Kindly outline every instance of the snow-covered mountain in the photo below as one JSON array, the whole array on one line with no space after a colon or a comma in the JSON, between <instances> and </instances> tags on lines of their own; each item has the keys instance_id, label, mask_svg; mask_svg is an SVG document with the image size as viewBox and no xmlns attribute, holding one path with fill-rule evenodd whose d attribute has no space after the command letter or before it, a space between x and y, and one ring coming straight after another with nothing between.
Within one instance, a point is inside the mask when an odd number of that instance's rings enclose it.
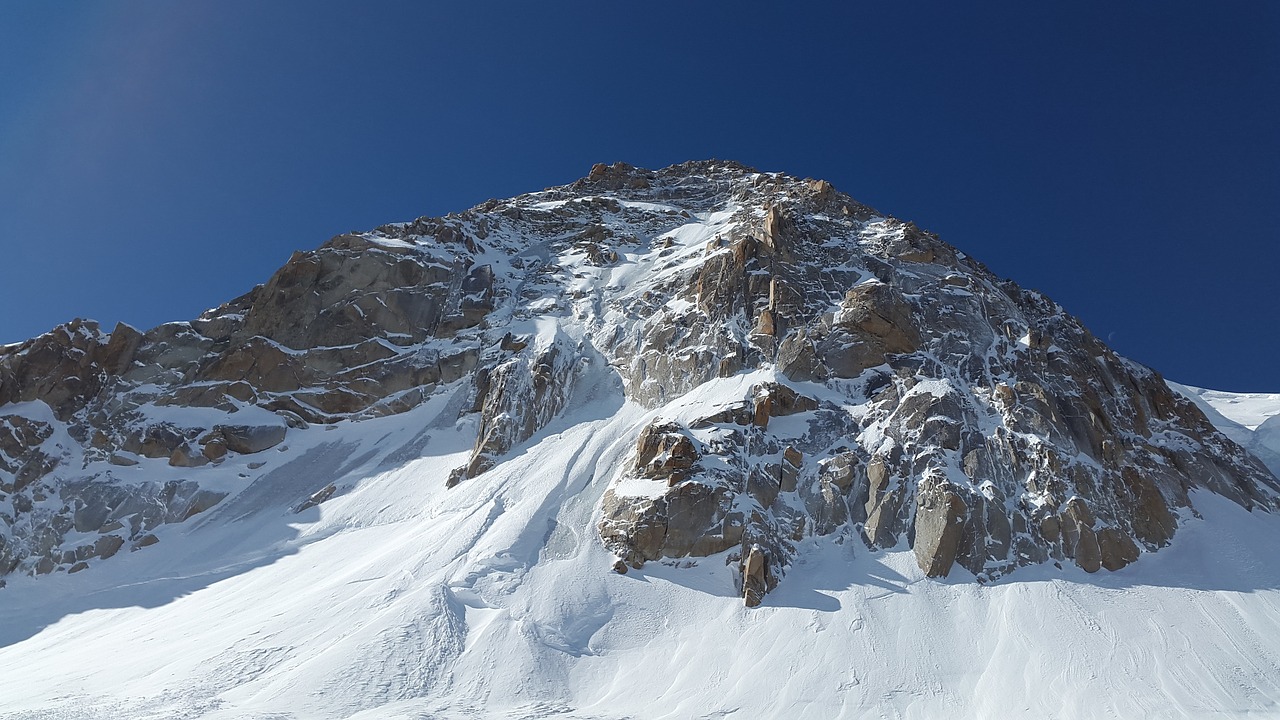
<instances>
[{"instance_id":1,"label":"snow-covered mountain","mask_svg":"<svg viewBox=\"0 0 1280 720\"><path fill-rule=\"evenodd\" d=\"M78 321L0 352L0 609L0 717L933 717L943 713L997 717L1187 716L1276 713L1280 692L1279 483L1266 466L1276 397L1251 397L1247 418L1234 413L1239 397L1167 385L1157 373L1115 355L1051 300L1004 280L932 235L859 204L826 184L709 160L653 171L601 164L581 181L452 214L341 236L293 258L265 284L196 320L142 331Z\"/></svg>"},{"instance_id":2,"label":"snow-covered mountain","mask_svg":"<svg viewBox=\"0 0 1280 720\"><path fill-rule=\"evenodd\" d=\"M1231 439L1261 460L1275 475L1280 476L1280 417L1280 393L1231 393L1191 387L1170 382L1170 386L1197 404L1215 426Z\"/></svg>"}]
</instances>

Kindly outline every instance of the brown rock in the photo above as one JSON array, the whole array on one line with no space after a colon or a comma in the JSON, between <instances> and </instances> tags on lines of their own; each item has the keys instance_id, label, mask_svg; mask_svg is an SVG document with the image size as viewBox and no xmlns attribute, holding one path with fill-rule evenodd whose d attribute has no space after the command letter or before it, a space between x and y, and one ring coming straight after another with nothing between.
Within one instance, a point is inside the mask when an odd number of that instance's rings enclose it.
<instances>
[{"instance_id":1,"label":"brown rock","mask_svg":"<svg viewBox=\"0 0 1280 720\"><path fill-rule=\"evenodd\" d=\"M95 543L93 547L93 554L100 558L105 559L112 557L121 548L125 541L120 536L114 535L102 535Z\"/></svg>"},{"instance_id":2,"label":"brown rock","mask_svg":"<svg viewBox=\"0 0 1280 720\"><path fill-rule=\"evenodd\" d=\"M220 438L213 438L203 444L202 453L209 461L217 462L222 460L226 455L228 451L225 441Z\"/></svg>"},{"instance_id":3,"label":"brown rock","mask_svg":"<svg viewBox=\"0 0 1280 720\"><path fill-rule=\"evenodd\" d=\"M826 370L819 357L819 352L807 330L801 328L787 334L778 346L776 362L779 369L787 378L798 381L826 380Z\"/></svg>"},{"instance_id":4,"label":"brown rock","mask_svg":"<svg viewBox=\"0 0 1280 720\"><path fill-rule=\"evenodd\" d=\"M124 467L137 465L139 461L134 453L126 453L116 452L109 456L108 461L113 465Z\"/></svg>"},{"instance_id":5,"label":"brown rock","mask_svg":"<svg viewBox=\"0 0 1280 720\"><path fill-rule=\"evenodd\" d=\"M723 488L713 488L698 482L687 482L671 489L665 497L666 507L666 532L661 554L668 557L705 556L721 552L735 546L741 539L740 528L732 527L728 521L729 495Z\"/></svg>"},{"instance_id":6,"label":"brown rock","mask_svg":"<svg viewBox=\"0 0 1280 720\"><path fill-rule=\"evenodd\" d=\"M849 518L848 505L841 490L826 477L822 477L819 481L819 492L807 500L806 505L814 519L813 526L813 532L817 535L827 535L844 526Z\"/></svg>"},{"instance_id":7,"label":"brown rock","mask_svg":"<svg viewBox=\"0 0 1280 720\"><path fill-rule=\"evenodd\" d=\"M865 506L867 519L863 525L867 543L873 547L890 547L896 543L897 516L901 508L903 499L902 489L900 485L890 490L891 475L884 459L878 455L873 456L867 467L868 481L868 495Z\"/></svg>"},{"instance_id":8,"label":"brown rock","mask_svg":"<svg viewBox=\"0 0 1280 720\"><path fill-rule=\"evenodd\" d=\"M917 507L913 550L919 566L929 577L946 577L955 560L968 511L967 506L961 498L949 489L938 487L922 487L917 493Z\"/></svg>"},{"instance_id":9,"label":"brown rock","mask_svg":"<svg viewBox=\"0 0 1280 720\"><path fill-rule=\"evenodd\" d=\"M1079 527L1079 539L1075 552L1075 563L1087 572L1092 573L1096 572L1100 569L1102 557L1097 536L1092 529L1083 526Z\"/></svg>"},{"instance_id":10,"label":"brown rock","mask_svg":"<svg viewBox=\"0 0 1280 720\"><path fill-rule=\"evenodd\" d=\"M1062 545L1065 554L1075 560L1076 564L1087 572L1093 573L1100 569L1102 557L1097 536L1093 529L1095 520L1086 502L1077 496L1068 500L1064 509L1059 515L1059 524L1061 529Z\"/></svg>"},{"instance_id":11,"label":"brown rock","mask_svg":"<svg viewBox=\"0 0 1280 720\"><path fill-rule=\"evenodd\" d=\"M300 513L312 507L318 506L334 496L337 490L336 485L331 483L310 496L296 508L295 512Z\"/></svg>"},{"instance_id":12,"label":"brown rock","mask_svg":"<svg viewBox=\"0 0 1280 720\"><path fill-rule=\"evenodd\" d=\"M1051 515L1043 519L1040 524L1041 535L1047 543L1055 544L1059 542L1061 533L1060 526L1060 521L1056 515Z\"/></svg>"},{"instance_id":13,"label":"brown rock","mask_svg":"<svg viewBox=\"0 0 1280 720\"><path fill-rule=\"evenodd\" d=\"M286 427L282 425L224 425L216 426L211 433L209 442L213 442L214 438L219 438L228 450L243 454L254 454L279 445L286 437Z\"/></svg>"},{"instance_id":14,"label":"brown rock","mask_svg":"<svg viewBox=\"0 0 1280 720\"><path fill-rule=\"evenodd\" d=\"M666 539L667 520L665 512L665 500L657 499L619 496L610 489L605 492L601 502L602 515L597 529L604 544L632 567L639 568L648 560L655 560L662 557L662 549Z\"/></svg>"},{"instance_id":15,"label":"brown rock","mask_svg":"<svg viewBox=\"0 0 1280 720\"><path fill-rule=\"evenodd\" d=\"M847 292L841 310L834 319L835 324L862 336L877 339L885 352L894 353L914 352L921 341L914 325L911 307L898 290L887 284L879 282L868 282L857 286Z\"/></svg>"},{"instance_id":16,"label":"brown rock","mask_svg":"<svg viewBox=\"0 0 1280 720\"><path fill-rule=\"evenodd\" d=\"M854 482L857 469L861 462L857 455L846 451L822 463L821 467L823 476L843 493L848 493Z\"/></svg>"},{"instance_id":17,"label":"brown rock","mask_svg":"<svg viewBox=\"0 0 1280 720\"><path fill-rule=\"evenodd\" d=\"M105 374L99 371L95 359L101 355L104 338L96 322L77 319L30 340L0 356L0 404L41 400L50 406L59 420L67 420L101 390Z\"/></svg>"},{"instance_id":18,"label":"brown rock","mask_svg":"<svg viewBox=\"0 0 1280 720\"><path fill-rule=\"evenodd\" d=\"M800 469L803 463L803 455L793 447L787 446L784 450L782 460L777 466L780 491L785 492L794 492L797 488Z\"/></svg>"},{"instance_id":19,"label":"brown rock","mask_svg":"<svg viewBox=\"0 0 1280 720\"><path fill-rule=\"evenodd\" d=\"M768 382L757 386L754 395L755 410L758 417L762 413L766 413L767 417L781 417L816 410L819 405L817 400L800 394L793 389L780 383Z\"/></svg>"},{"instance_id":20,"label":"brown rock","mask_svg":"<svg viewBox=\"0 0 1280 720\"><path fill-rule=\"evenodd\" d=\"M1140 550L1129 535L1118 529L1109 527L1101 529L1096 533L1101 559L1101 565L1111 571L1115 571L1137 560L1140 555Z\"/></svg>"},{"instance_id":21,"label":"brown rock","mask_svg":"<svg viewBox=\"0 0 1280 720\"><path fill-rule=\"evenodd\" d=\"M1125 467L1121 472L1121 478L1133 497L1132 525L1133 531L1137 538L1153 547L1162 547L1168 544L1176 530L1177 522L1160 490L1148 476L1133 467Z\"/></svg>"},{"instance_id":22,"label":"brown rock","mask_svg":"<svg viewBox=\"0 0 1280 720\"><path fill-rule=\"evenodd\" d=\"M209 464L210 459L199 453L188 443L184 443L173 451L168 461L169 465L175 467L192 468Z\"/></svg>"},{"instance_id":23,"label":"brown rock","mask_svg":"<svg viewBox=\"0 0 1280 720\"><path fill-rule=\"evenodd\" d=\"M748 607L758 606L762 601L767 591L766 571L767 560L759 545L753 545L742 562L743 590L744 604Z\"/></svg>"},{"instance_id":24,"label":"brown rock","mask_svg":"<svg viewBox=\"0 0 1280 720\"><path fill-rule=\"evenodd\" d=\"M762 428L767 428L769 419L771 414L771 408L772 398L767 394L755 396L753 403L752 425Z\"/></svg>"},{"instance_id":25,"label":"brown rock","mask_svg":"<svg viewBox=\"0 0 1280 720\"><path fill-rule=\"evenodd\" d=\"M108 342L103 349L101 362L106 371L114 375L122 375L131 367L134 356L143 338L143 334L131 326L118 322L111 334Z\"/></svg>"},{"instance_id":26,"label":"brown rock","mask_svg":"<svg viewBox=\"0 0 1280 720\"><path fill-rule=\"evenodd\" d=\"M655 421L644 428L637 439L637 456L635 466L640 475L657 479L675 477L676 471L687 470L693 467L700 457L694 441L685 434L680 426L674 423ZM681 473L679 477L683 478L685 474Z\"/></svg>"},{"instance_id":27,"label":"brown rock","mask_svg":"<svg viewBox=\"0 0 1280 720\"><path fill-rule=\"evenodd\" d=\"M754 331L757 334L771 336L775 336L775 324L774 315L771 310L766 308L759 313Z\"/></svg>"},{"instance_id":28,"label":"brown rock","mask_svg":"<svg viewBox=\"0 0 1280 720\"><path fill-rule=\"evenodd\" d=\"M783 452L783 461L795 468L800 468L803 462L803 453L788 445Z\"/></svg>"}]
</instances>

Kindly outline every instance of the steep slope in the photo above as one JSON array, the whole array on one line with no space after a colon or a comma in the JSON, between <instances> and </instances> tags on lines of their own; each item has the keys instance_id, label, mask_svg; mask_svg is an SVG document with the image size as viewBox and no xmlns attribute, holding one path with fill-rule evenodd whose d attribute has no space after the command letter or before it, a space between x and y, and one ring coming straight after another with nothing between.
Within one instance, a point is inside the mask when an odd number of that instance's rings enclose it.
<instances>
[{"instance_id":1,"label":"steep slope","mask_svg":"<svg viewBox=\"0 0 1280 720\"><path fill-rule=\"evenodd\" d=\"M1202 519L1187 518L1172 546L1116 573L1087 574L1076 567L1033 566L983 586L964 579L926 579L910 550L873 551L835 536L811 536L798 543L789 576L758 608L744 608L734 579L719 557L652 564L622 575L606 571L612 557L591 531L602 490L650 413L633 403L618 407L616 379L596 371L566 413L483 477L446 490L448 471L468 459L475 426L461 424L445 399L334 432L316 426L293 434L271 473L250 484L244 504L211 509L205 521L161 527L159 543L76 574L13 578L0 600L6 622L0 629L0 718L436 718L939 717L1031 718L1273 716L1280 707L1280 564L1272 548L1278 529L1273 515L1250 513L1211 493L1192 493ZM330 482L347 489L319 507L295 514L288 494L271 489Z\"/></svg>"},{"instance_id":2,"label":"steep slope","mask_svg":"<svg viewBox=\"0 0 1280 720\"><path fill-rule=\"evenodd\" d=\"M12 505L0 546L0 569L39 573L86 568L90 561L153 542L157 525L185 520L224 500L260 461L240 461L283 443L289 429L398 414L464 383L459 415L474 414L479 426L471 457L450 475L450 486L482 475L563 411L585 366L608 365L618 375L626 400L659 411L605 494L600 533L624 570L651 560L732 553L751 604L779 583L798 542L811 534L854 534L878 549L909 543L926 574L944 577L956 562L985 581L1023 565L1070 559L1088 570L1117 569L1170 542L1192 488L1204 487L1247 508L1276 506L1277 480L1150 371L1115 356L1055 303L991 275L983 266L912 225L882 216L820 182L756 172L733 163L706 162L651 171L604 165L573 185L483 205L465 213L336 237L314 252L296 254L268 283L190 323L168 324L143 334L122 325L106 335L90 322L75 322L0 354L4 494Z\"/></svg>"},{"instance_id":3,"label":"steep slope","mask_svg":"<svg viewBox=\"0 0 1280 720\"><path fill-rule=\"evenodd\" d=\"M1210 421L1228 437L1259 459L1275 474L1280 475L1280 417L1280 393L1233 393L1196 388L1169 382L1172 388L1196 403Z\"/></svg>"},{"instance_id":4,"label":"steep slope","mask_svg":"<svg viewBox=\"0 0 1280 720\"><path fill-rule=\"evenodd\" d=\"M541 717L833 715L859 708L922 718L946 712L1037 717L1275 711L1280 567L1264 548L1277 539L1278 480L1155 372L1118 357L1053 302L1004 280L932 235L861 205L825 184L711 160L654 171L600 165L581 181L447 215L342 236L294 257L265 284L195 320L142 331L78 321L0 353L0 567L6 627L0 634L0 711L18 717L173 717L429 715Z\"/></svg>"}]
</instances>

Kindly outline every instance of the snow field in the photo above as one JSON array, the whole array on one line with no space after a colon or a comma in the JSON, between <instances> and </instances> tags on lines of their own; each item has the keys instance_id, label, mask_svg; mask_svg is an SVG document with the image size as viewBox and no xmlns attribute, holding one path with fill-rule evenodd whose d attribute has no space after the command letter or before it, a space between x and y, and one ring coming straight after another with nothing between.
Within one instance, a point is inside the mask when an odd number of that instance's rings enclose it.
<instances>
[{"instance_id":1,"label":"snow field","mask_svg":"<svg viewBox=\"0 0 1280 720\"><path fill-rule=\"evenodd\" d=\"M15 580L0 595L6 621L0 636L0 718L360 718L1021 717L1025 718L1280 716L1280 560L1273 551L1280 520L1202 492L1194 497L1201 519L1186 516L1173 546L1114 573L1088 575L1071 566L1026 568L998 583L982 586L959 568L945 581L924 580L909 551L870 552L853 536L807 539L785 581L758 609L746 609L722 556L658 564L617 576L593 529L599 496L650 413L624 402L607 374L598 371L568 412L488 474L445 491L444 478L467 457L470 429L455 426L446 396L404 416L301 432L261 493L251 485L201 523L163 528L160 543L93 572ZM342 490L333 500L297 515L290 509L316 487L335 480Z\"/></svg>"}]
</instances>

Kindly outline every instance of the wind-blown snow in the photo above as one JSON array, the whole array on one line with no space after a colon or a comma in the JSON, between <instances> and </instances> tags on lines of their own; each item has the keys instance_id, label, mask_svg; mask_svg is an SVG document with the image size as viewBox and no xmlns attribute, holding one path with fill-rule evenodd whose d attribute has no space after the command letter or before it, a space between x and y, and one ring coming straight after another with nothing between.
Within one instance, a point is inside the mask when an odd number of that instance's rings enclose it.
<instances>
[{"instance_id":1,"label":"wind-blown snow","mask_svg":"<svg viewBox=\"0 0 1280 720\"><path fill-rule=\"evenodd\" d=\"M1169 382L1170 386L1197 404L1214 425L1234 441L1254 454L1276 475L1280 478L1280 393L1234 393L1197 388Z\"/></svg>"},{"instance_id":2,"label":"wind-blown snow","mask_svg":"<svg viewBox=\"0 0 1280 720\"><path fill-rule=\"evenodd\" d=\"M785 582L759 608L746 609L723 558L714 557L616 574L593 529L599 496L640 428L654 414L622 400L615 376L597 367L567 412L480 480L445 490L445 476L466 457L475 430L457 426L449 392L405 415L298 431L240 494L211 510L202 522L162 527L159 545L114 560L108 570L13 580L0 594L0 718L355 718L1030 717L1034 718L1276 716L1280 711L1280 558L1274 551L1280 519L1202 492L1194 498L1202 519L1186 517L1173 546L1114 573L1089 575L1074 567L1034 566L993 584L923 578L910 552L871 552L849 535L806 539ZM332 481L340 490L333 500L295 515L290 504Z\"/></svg>"}]
</instances>

